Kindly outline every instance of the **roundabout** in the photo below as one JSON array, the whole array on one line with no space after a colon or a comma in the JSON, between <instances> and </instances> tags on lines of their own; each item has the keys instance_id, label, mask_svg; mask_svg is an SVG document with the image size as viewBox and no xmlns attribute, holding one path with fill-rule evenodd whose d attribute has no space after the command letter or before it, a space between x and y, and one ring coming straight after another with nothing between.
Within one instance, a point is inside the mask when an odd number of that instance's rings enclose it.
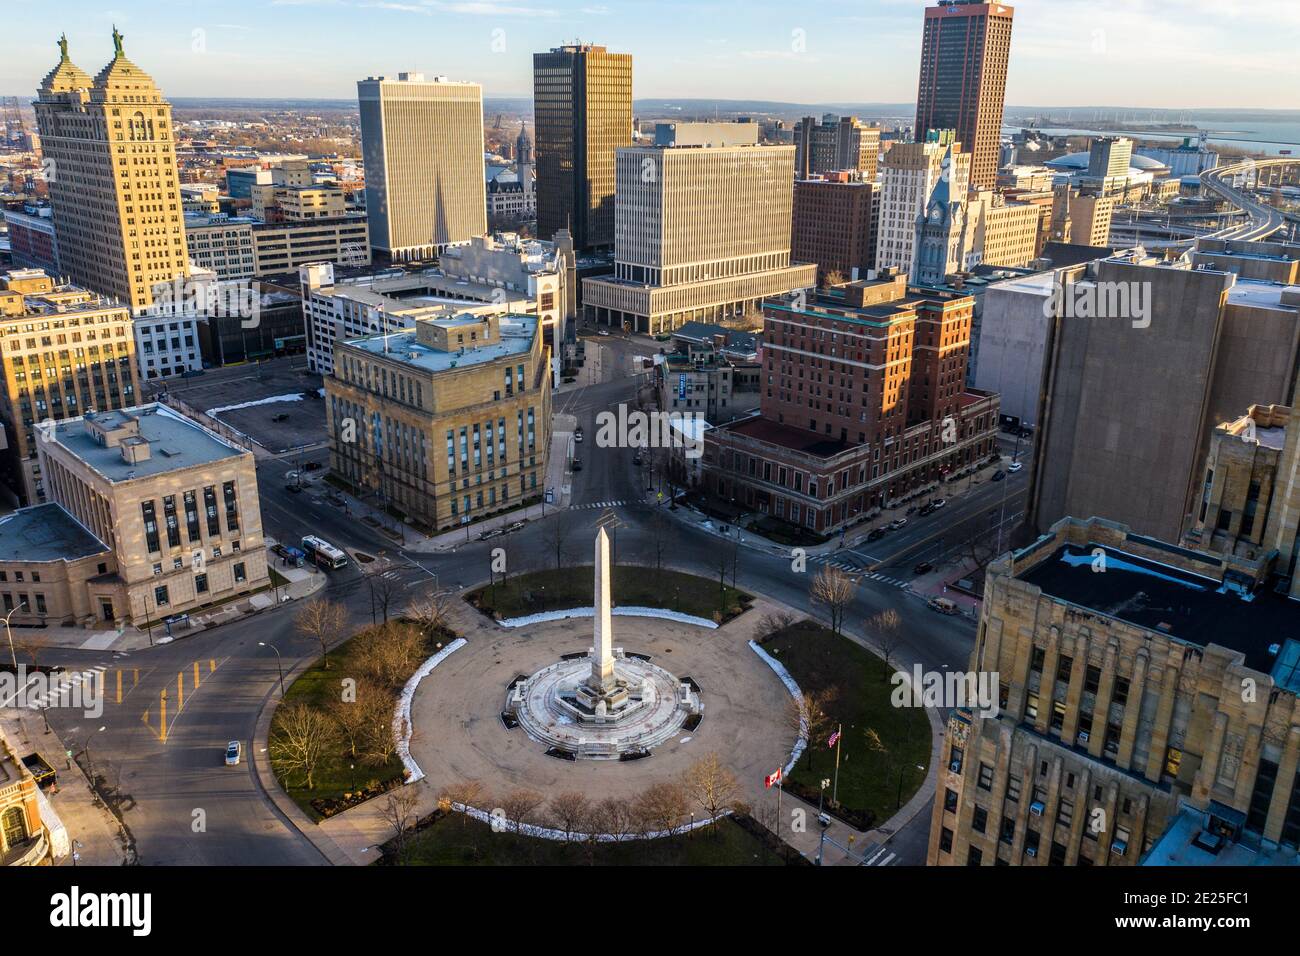
<instances>
[{"instance_id":1,"label":"roundabout","mask_svg":"<svg viewBox=\"0 0 1300 956\"><path fill-rule=\"evenodd\" d=\"M752 804L764 798L764 777L788 763L800 733L790 720L791 693L749 642L763 611L757 607L720 627L706 627L658 616L616 616L617 634L611 626L607 544L597 539L595 609L575 609L575 616L507 628L475 612L473 626L462 630L468 643L437 666L416 688L411 703L411 755L435 792L472 780L482 785L488 809L514 790L527 789L549 796L579 790L593 799L634 799L656 783L680 780L690 765L710 752L719 754L740 782L743 799Z\"/></svg>"}]
</instances>

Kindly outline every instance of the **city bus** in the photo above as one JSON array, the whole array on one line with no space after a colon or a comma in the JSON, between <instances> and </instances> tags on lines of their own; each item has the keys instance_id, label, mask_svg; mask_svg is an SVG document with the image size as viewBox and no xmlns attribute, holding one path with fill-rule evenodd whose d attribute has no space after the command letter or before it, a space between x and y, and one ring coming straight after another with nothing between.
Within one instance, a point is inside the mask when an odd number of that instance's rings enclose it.
<instances>
[{"instance_id":1,"label":"city bus","mask_svg":"<svg viewBox=\"0 0 1300 956\"><path fill-rule=\"evenodd\" d=\"M348 562L346 553L319 537L309 535L302 538L302 548L308 558L322 568L335 569L344 567Z\"/></svg>"}]
</instances>

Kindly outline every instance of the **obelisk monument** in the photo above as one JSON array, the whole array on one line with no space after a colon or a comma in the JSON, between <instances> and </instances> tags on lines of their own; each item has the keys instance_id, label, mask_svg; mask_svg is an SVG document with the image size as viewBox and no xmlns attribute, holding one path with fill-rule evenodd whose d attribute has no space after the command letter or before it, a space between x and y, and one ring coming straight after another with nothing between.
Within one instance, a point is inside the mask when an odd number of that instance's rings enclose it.
<instances>
[{"instance_id":1,"label":"obelisk monument","mask_svg":"<svg viewBox=\"0 0 1300 956\"><path fill-rule=\"evenodd\" d=\"M611 574L609 562L609 538L603 526L596 535L594 563L594 631L590 686L608 695L615 687L615 672L612 648Z\"/></svg>"}]
</instances>

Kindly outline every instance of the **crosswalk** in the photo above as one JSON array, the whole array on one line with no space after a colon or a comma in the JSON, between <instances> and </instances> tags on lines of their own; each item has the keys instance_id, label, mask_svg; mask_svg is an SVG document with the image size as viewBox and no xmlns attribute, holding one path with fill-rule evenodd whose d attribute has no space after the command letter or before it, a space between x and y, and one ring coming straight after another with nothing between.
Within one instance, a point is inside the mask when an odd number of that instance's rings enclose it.
<instances>
[{"instance_id":1,"label":"crosswalk","mask_svg":"<svg viewBox=\"0 0 1300 956\"><path fill-rule=\"evenodd\" d=\"M45 693L38 694L26 701L29 709L41 710L51 706L57 706L64 702L81 685L85 684L93 689L97 686L102 688L106 666L98 665L92 669L73 673L62 673L58 682Z\"/></svg>"},{"instance_id":2,"label":"crosswalk","mask_svg":"<svg viewBox=\"0 0 1300 956\"><path fill-rule=\"evenodd\" d=\"M893 852L888 850L887 846L882 846L863 860L862 865L867 866L884 866L895 865L897 861L897 855Z\"/></svg>"},{"instance_id":3,"label":"crosswalk","mask_svg":"<svg viewBox=\"0 0 1300 956\"><path fill-rule=\"evenodd\" d=\"M812 558L812 562L831 566L850 574L859 575L864 578L896 587L905 589L910 587L910 583L901 579L869 570L854 563L846 557L834 555L817 555Z\"/></svg>"},{"instance_id":4,"label":"crosswalk","mask_svg":"<svg viewBox=\"0 0 1300 956\"><path fill-rule=\"evenodd\" d=\"M618 500L616 501L606 501L581 504L571 506L576 510L582 510L621 507L629 503L625 500Z\"/></svg>"}]
</instances>

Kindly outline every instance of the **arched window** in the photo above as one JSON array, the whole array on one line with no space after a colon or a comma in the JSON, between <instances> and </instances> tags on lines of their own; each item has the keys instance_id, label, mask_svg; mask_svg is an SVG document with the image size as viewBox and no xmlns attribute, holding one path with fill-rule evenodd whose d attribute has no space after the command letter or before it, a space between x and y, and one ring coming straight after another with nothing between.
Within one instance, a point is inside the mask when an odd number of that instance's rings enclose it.
<instances>
[{"instance_id":1,"label":"arched window","mask_svg":"<svg viewBox=\"0 0 1300 956\"><path fill-rule=\"evenodd\" d=\"M19 806L14 806L6 810L0 817L0 829L3 833L4 845L11 848L25 842L28 836L23 808Z\"/></svg>"}]
</instances>

